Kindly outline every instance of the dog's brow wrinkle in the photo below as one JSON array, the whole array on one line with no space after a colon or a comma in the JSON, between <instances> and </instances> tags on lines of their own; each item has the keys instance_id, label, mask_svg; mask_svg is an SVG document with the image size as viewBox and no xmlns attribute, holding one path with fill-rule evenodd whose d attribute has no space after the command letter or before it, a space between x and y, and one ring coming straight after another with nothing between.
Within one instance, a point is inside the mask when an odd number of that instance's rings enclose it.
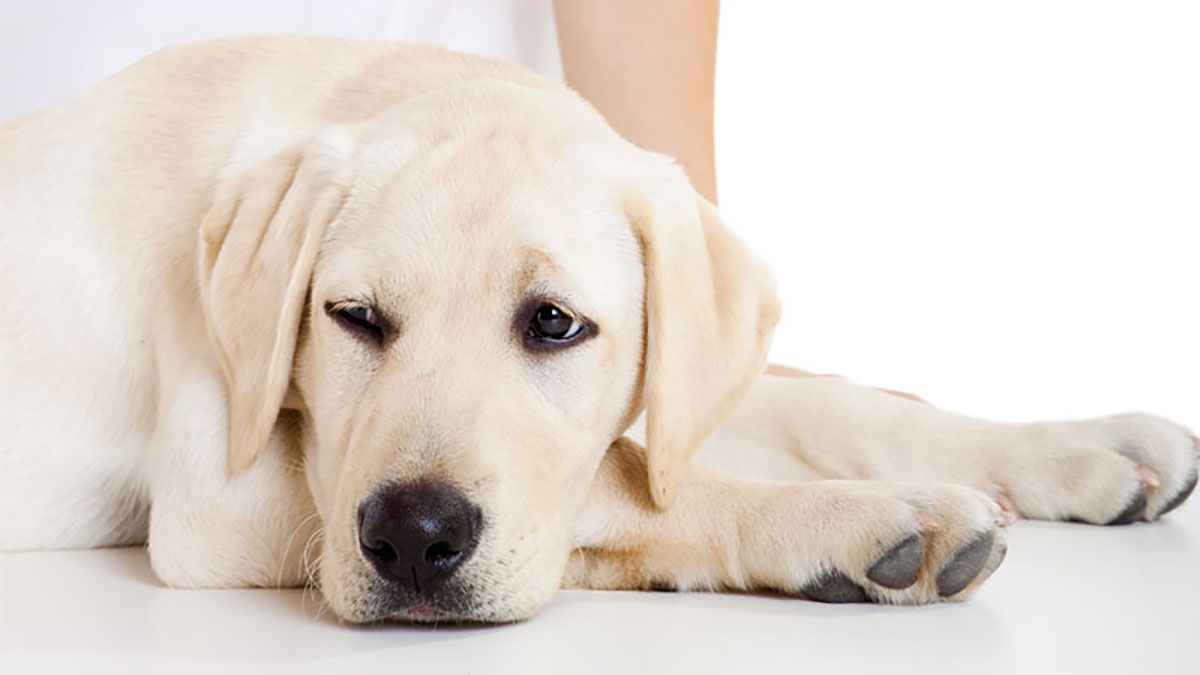
<instances>
[{"instance_id":1,"label":"dog's brow wrinkle","mask_svg":"<svg viewBox=\"0 0 1200 675\"><path fill-rule=\"evenodd\" d=\"M561 269L551 254L543 249L535 246L527 245L519 247L519 249L525 261L524 267L527 273L536 270L540 267L547 267L556 272L562 271Z\"/></svg>"}]
</instances>

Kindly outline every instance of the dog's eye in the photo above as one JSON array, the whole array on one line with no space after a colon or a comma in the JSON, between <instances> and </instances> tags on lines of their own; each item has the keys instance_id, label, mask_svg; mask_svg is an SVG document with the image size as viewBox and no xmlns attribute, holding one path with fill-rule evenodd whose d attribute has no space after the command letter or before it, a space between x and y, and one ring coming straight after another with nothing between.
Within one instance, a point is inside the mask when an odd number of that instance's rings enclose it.
<instances>
[{"instance_id":1,"label":"dog's eye","mask_svg":"<svg viewBox=\"0 0 1200 675\"><path fill-rule=\"evenodd\" d=\"M584 324L564 310L552 304L546 303L538 306L530 321L527 332L527 337L534 340L553 343L567 342L579 336L583 332Z\"/></svg>"},{"instance_id":2,"label":"dog's eye","mask_svg":"<svg viewBox=\"0 0 1200 675\"><path fill-rule=\"evenodd\" d=\"M587 318L569 308L564 302L534 295L527 298L514 316L513 330L516 336L521 342L526 351L533 353L548 353L576 346L599 334L599 327Z\"/></svg>"},{"instance_id":3,"label":"dog's eye","mask_svg":"<svg viewBox=\"0 0 1200 675\"><path fill-rule=\"evenodd\" d=\"M385 336L385 326L375 309L368 305L362 304L340 303L327 303L326 312L346 330L356 335L368 338L381 344Z\"/></svg>"}]
</instances>

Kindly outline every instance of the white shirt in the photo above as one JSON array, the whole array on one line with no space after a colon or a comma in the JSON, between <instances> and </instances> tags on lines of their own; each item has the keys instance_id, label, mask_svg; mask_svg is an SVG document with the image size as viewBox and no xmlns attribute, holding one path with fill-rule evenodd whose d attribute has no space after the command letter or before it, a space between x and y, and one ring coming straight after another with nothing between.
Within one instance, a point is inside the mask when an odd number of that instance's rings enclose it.
<instances>
[{"instance_id":1,"label":"white shirt","mask_svg":"<svg viewBox=\"0 0 1200 675\"><path fill-rule=\"evenodd\" d=\"M226 36L268 33L296 33L428 42L454 49L507 59L549 76L562 78L551 0L296 0L108 0L82 3L77 0L39 0L35 2L7 3L0 18L0 123L40 109L116 73L151 52L169 45Z\"/></svg>"}]
</instances>

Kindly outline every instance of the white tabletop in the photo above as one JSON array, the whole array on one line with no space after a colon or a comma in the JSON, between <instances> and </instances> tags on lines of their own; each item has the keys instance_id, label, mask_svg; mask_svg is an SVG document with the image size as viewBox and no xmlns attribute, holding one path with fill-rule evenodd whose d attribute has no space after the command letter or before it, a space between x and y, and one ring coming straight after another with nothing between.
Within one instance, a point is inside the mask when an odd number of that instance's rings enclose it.
<instances>
[{"instance_id":1,"label":"white tabletop","mask_svg":"<svg viewBox=\"0 0 1200 675\"><path fill-rule=\"evenodd\" d=\"M185 591L165 589L152 575L143 549L0 554L0 672L173 672L283 671L350 672L350 666L388 672L669 672L737 672L752 669L770 672L899 673L1200 673L1195 646L1200 617L1200 508L1191 502L1159 523L1109 528L1021 521L1011 533L1009 558L991 580L968 602L916 608L830 605L766 596L699 594L564 592L530 622L502 627L351 626L338 624L310 590Z\"/></svg>"}]
</instances>

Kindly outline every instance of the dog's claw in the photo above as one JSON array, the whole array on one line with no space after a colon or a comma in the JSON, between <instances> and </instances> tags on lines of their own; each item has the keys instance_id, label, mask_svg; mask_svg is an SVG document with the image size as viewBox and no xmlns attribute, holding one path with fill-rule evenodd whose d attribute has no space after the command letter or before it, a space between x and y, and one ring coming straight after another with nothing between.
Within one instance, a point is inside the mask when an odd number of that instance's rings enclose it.
<instances>
[{"instance_id":1,"label":"dog's claw","mask_svg":"<svg viewBox=\"0 0 1200 675\"><path fill-rule=\"evenodd\" d=\"M1161 483L1161 478L1157 472L1145 466L1138 466L1136 470L1140 482L1147 488L1158 487Z\"/></svg>"}]
</instances>

